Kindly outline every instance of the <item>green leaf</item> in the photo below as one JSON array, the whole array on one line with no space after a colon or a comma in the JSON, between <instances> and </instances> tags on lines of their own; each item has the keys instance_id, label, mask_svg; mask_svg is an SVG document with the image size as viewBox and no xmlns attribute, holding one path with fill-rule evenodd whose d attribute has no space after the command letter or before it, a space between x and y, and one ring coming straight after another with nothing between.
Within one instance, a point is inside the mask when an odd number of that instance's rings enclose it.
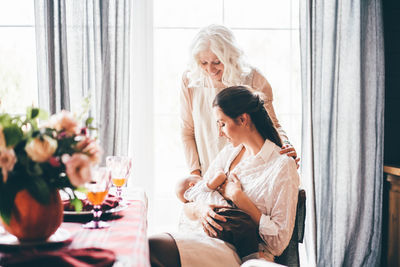
<instances>
[{"instance_id":1,"label":"green leaf","mask_svg":"<svg viewBox=\"0 0 400 267\"><path fill-rule=\"evenodd\" d=\"M41 165L39 163L35 162L31 164L30 163L28 160L28 167L26 171L27 171L28 175L34 177L38 177L42 175L43 173L43 171Z\"/></svg>"},{"instance_id":2,"label":"green leaf","mask_svg":"<svg viewBox=\"0 0 400 267\"><path fill-rule=\"evenodd\" d=\"M40 203L44 204L48 204L49 203L50 195L50 190L47 184L42 177L30 177L30 181L27 185L27 189L32 196Z\"/></svg>"},{"instance_id":3,"label":"green leaf","mask_svg":"<svg viewBox=\"0 0 400 267\"><path fill-rule=\"evenodd\" d=\"M0 198L0 214L2 218L3 221L8 224L11 218L11 214L13 206L13 205L15 194L13 198L10 192L6 192L5 190L2 190Z\"/></svg>"},{"instance_id":4,"label":"green leaf","mask_svg":"<svg viewBox=\"0 0 400 267\"><path fill-rule=\"evenodd\" d=\"M45 120L49 117L48 112L42 109L33 107L28 107L27 110L27 120L30 121L37 118L44 120Z\"/></svg>"},{"instance_id":5,"label":"green leaf","mask_svg":"<svg viewBox=\"0 0 400 267\"><path fill-rule=\"evenodd\" d=\"M88 189L82 186L77 188L74 190L82 193L85 193L85 195L88 191Z\"/></svg>"},{"instance_id":6,"label":"green leaf","mask_svg":"<svg viewBox=\"0 0 400 267\"><path fill-rule=\"evenodd\" d=\"M40 109L39 108L39 113L38 118L42 120L47 120L49 118L49 114L46 110Z\"/></svg>"},{"instance_id":7,"label":"green leaf","mask_svg":"<svg viewBox=\"0 0 400 267\"><path fill-rule=\"evenodd\" d=\"M23 138L23 133L21 129L20 129L18 125L13 124L4 128L3 131L6 141L8 147L10 146L14 146L20 142Z\"/></svg>"},{"instance_id":8,"label":"green leaf","mask_svg":"<svg viewBox=\"0 0 400 267\"><path fill-rule=\"evenodd\" d=\"M18 190L18 184L12 182L8 183L10 181L10 177L9 176L9 180L6 184L1 181L0 186L0 215L3 221L7 224L9 224L11 217L11 213L14 206L14 201L16 194Z\"/></svg>"},{"instance_id":9,"label":"green leaf","mask_svg":"<svg viewBox=\"0 0 400 267\"><path fill-rule=\"evenodd\" d=\"M77 198L75 198L71 200L71 204L74 206L75 210L75 211L79 212L82 211L83 205L81 200Z\"/></svg>"},{"instance_id":10,"label":"green leaf","mask_svg":"<svg viewBox=\"0 0 400 267\"><path fill-rule=\"evenodd\" d=\"M0 117L0 124L4 126L6 126L10 124L11 118L9 114L5 113L3 114L1 114Z\"/></svg>"},{"instance_id":11,"label":"green leaf","mask_svg":"<svg viewBox=\"0 0 400 267\"><path fill-rule=\"evenodd\" d=\"M34 119L39 115L40 111L38 108L32 108L31 110L31 114L30 118L33 119Z\"/></svg>"},{"instance_id":12,"label":"green leaf","mask_svg":"<svg viewBox=\"0 0 400 267\"><path fill-rule=\"evenodd\" d=\"M85 124L87 126L91 125L94 119L93 117L90 117L86 119Z\"/></svg>"},{"instance_id":13,"label":"green leaf","mask_svg":"<svg viewBox=\"0 0 400 267\"><path fill-rule=\"evenodd\" d=\"M29 106L26 108L26 120L29 121L32 117L32 111L33 107Z\"/></svg>"}]
</instances>

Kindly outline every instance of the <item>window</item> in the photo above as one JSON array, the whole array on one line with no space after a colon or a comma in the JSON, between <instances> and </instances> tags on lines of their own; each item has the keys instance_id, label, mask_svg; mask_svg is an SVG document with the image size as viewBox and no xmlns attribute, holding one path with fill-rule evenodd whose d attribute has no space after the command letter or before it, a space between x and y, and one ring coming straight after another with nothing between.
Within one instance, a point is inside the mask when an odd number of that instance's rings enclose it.
<instances>
[{"instance_id":1,"label":"window","mask_svg":"<svg viewBox=\"0 0 400 267\"><path fill-rule=\"evenodd\" d=\"M18 0L14 1L0 1L0 34L1 38L0 47L0 108L0 112L6 112L18 114L25 113L27 106L33 105L37 106L38 99L37 82L36 57L35 27L34 12L34 1L28 0Z\"/></svg>"},{"instance_id":2,"label":"window","mask_svg":"<svg viewBox=\"0 0 400 267\"><path fill-rule=\"evenodd\" d=\"M177 180L187 173L180 137L179 114L179 96L181 76L186 67L191 40L201 27L214 23L226 25L233 30L239 44L247 56L249 62L263 73L271 84L274 95L274 107L281 124L299 153L301 141L301 100L300 77L300 63L298 13L299 0L250 0L246 1L238 0L184 0L154 0L153 4L154 16L154 106L153 110L154 144L154 197L153 208L150 212L150 231L157 232L176 229L181 205L174 195L174 186Z\"/></svg>"},{"instance_id":3,"label":"window","mask_svg":"<svg viewBox=\"0 0 400 267\"><path fill-rule=\"evenodd\" d=\"M131 112L133 120L131 153L134 159L133 173L129 186L143 186L148 190L149 202L149 233L176 229L181 208L181 204L174 195L174 187L177 180L187 173L180 137L179 114L179 93L182 73L186 68L191 40L201 27L214 23L226 25L233 30L238 42L245 52L251 64L261 70L272 85L274 96L274 105L277 116L300 155L301 146L301 106L298 10L299 0L228 0L157 0L149 1L133 1L132 23L133 27L132 39L133 49L131 61L132 71L131 83L133 104ZM13 1L0 1L0 98L1 102L0 111L24 113L26 107L33 104L37 106L37 93L34 0L15 0Z\"/></svg>"}]
</instances>

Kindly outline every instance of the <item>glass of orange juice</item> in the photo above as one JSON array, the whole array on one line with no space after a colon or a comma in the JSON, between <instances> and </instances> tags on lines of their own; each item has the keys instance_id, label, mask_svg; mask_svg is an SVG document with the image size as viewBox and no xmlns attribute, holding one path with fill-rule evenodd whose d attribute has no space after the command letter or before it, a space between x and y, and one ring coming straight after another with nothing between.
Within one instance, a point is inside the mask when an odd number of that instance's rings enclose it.
<instances>
[{"instance_id":1,"label":"glass of orange juice","mask_svg":"<svg viewBox=\"0 0 400 267\"><path fill-rule=\"evenodd\" d=\"M122 204L123 201L122 196L122 187L125 185L128 178L130 174L132 165L132 160L130 157L124 156L108 156L106 159L106 163L107 167L111 170L112 182L117 189L117 195L119 204Z\"/></svg>"},{"instance_id":2,"label":"glass of orange juice","mask_svg":"<svg viewBox=\"0 0 400 267\"><path fill-rule=\"evenodd\" d=\"M83 225L84 228L97 229L109 227L109 224L100 220L101 215L102 213L101 206L103 202L108 194L108 191L111 184L111 171L106 167L93 167L91 171L92 175L91 181L84 184L87 191L86 195L88 200L93 206L93 220Z\"/></svg>"}]
</instances>

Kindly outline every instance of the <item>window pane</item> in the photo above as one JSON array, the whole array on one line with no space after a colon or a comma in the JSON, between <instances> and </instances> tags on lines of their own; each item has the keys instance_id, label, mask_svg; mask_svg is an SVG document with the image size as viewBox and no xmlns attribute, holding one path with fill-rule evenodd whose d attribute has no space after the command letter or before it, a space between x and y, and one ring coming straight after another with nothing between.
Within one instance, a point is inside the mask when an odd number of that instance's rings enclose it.
<instances>
[{"instance_id":1,"label":"window pane","mask_svg":"<svg viewBox=\"0 0 400 267\"><path fill-rule=\"evenodd\" d=\"M158 233L168 231L173 231L177 230L179 219L179 215L182 207L181 203L175 196L175 185L187 172L180 137L180 120L177 113L172 115L156 115L154 118L155 162L154 166L155 170L154 196L153 200L155 204L149 212L149 228L151 233Z\"/></svg>"},{"instance_id":2,"label":"window pane","mask_svg":"<svg viewBox=\"0 0 400 267\"><path fill-rule=\"evenodd\" d=\"M0 42L0 89L1 111L16 113L25 113L27 106L33 105L37 106L37 87L36 64L35 33L34 28L0 28L0 35L3 40L7 40L7 42Z\"/></svg>"},{"instance_id":3,"label":"window pane","mask_svg":"<svg viewBox=\"0 0 400 267\"><path fill-rule=\"evenodd\" d=\"M301 79L301 73L300 66L301 68L300 57L300 47L299 30L293 30L291 34L291 57L289 73L290 73L291 77L290 91L287 94L291 97L285 97L285 101L289 103L290 107L290 111L289 113L291 117L290 120L292 121L285 121L286 124L284 126L289 136L291 142L297 150L297 153L300 157L302 146L301 140L302 118L302 102Z\"/></svg>"},{"instance_id":4,"label":"window pane","mask_svg":"<svg viewBox=\"0 0 400 267\"><path fill-rule=\"evenodd\" d=\"M34 0L0 0L0 25L29 25L34 26L35 22L34 21ZM4 41L3 35L2 38Z\"/></svg>"},{"instance_id":5,"label":"window pane","mask_svg":"<svg viewBox=\"0 0 400 267\"><path fill-rule=\"evenodd\" d=\"M215 23L222 24L222 0L167 0L169 1L161 0L154 0L154 27L202 27L209 24Z\"/></svg>"},{"instance_id":6,"label":"window pane","mask_svg":"<svg viewBox=\"0 0 400 267\"><path fill-rule=\"evenodd\" d=\"M289 103L286 98L288 90L291 84L290 77L290 62L291 58L290 41L290 30L236 30L235 34L245 53L248 57L249 62L256 68L260 69L271 85L274 96L274 106L278 115L282 112L288 112L291 108Z\"/></svg>"},{"instance_id":7,"label":"window pane","mask_svg":"<svg viewBox=\"0 0 400 267\"><path fill-rule=\"evenodd\" d=\"M299 154L301 150L300 146L301 128L301 95L300 72L300 61L299 38L298 30L234 30L238 42L247 56L249 63L262 72L271 85L274 97L273 105L278 119Z\"/></svg>"},{"instance_id":8,"label":"window pane","mask_svg":"<svg viewBox=\"0 0 400 267\"><path fill-rule=\"evenodd\" d=\"M156 188L160 191L169 191L173 192L175 183L183 175L187 173L186 169L181 140L180 135L180 121L178 116L176 114L172 115L157 115L154 119L155 151L155 175L157 179L164 180L167 174L170 174L167 187L164 183L156 184Z\"/></svg>"},{"instance_id":9,"label":"window pane","mask_svg":"<svg viewBox=\"0 0 400 267\"><path fill-rule=\"evenodd\" d=\"M182 76L189 58L189 45L197 30L187 30L181 29L177 30L173 29L159 29L155 31L154 44L154 78L155 102L155 114L166 113L171 113L178 114L179 110L179 96L181 85Z\"/></svg>"},{"instance_id":10,"label":"window pane","mask_svg":"<svg viewBox=\"0 0 400 267\"><path fill-rule=\"evenodd\" d=\"M291 27L294 28L298 29L299 27L299 11L300 9L299 4L299 0L291 0L292 4L291 8L292 14L291 20L292 22Z\"/></svg>"},{"instance_id":11,"label":"window pane","mask_svg":"<svg viewBox=\"0 0 400 267\"><path fill-rule=\"evenodd\" d=\"M230 27L259 28L289 28L291 16L290 11L290 0L249 0L245 1L241 0L230 0L228 1L224 1L225 13L225 24Z\"/></svg>"}]
</instances>

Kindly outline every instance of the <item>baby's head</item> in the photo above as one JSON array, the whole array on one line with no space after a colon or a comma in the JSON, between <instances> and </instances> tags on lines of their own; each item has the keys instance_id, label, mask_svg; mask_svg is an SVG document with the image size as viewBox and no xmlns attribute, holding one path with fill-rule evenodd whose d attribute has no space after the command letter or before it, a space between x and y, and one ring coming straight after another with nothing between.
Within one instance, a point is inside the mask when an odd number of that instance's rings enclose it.
<instances>
[{"instance_id":1,"label":"baby's head","mask_svg":"<svg viewBox=\"0 0 400 267\"><path fill-rule=\"evenodd\" d=\"M189 189L190 187L194 186L197 182L201 180L201 177L197 175L191 175L189 176L184 178L179 181L176 186L176 194L179 200L180 200L184 203L188 202L189 201L185 199L184 196L185 191Z\"/></svg>"}]
</instances>

